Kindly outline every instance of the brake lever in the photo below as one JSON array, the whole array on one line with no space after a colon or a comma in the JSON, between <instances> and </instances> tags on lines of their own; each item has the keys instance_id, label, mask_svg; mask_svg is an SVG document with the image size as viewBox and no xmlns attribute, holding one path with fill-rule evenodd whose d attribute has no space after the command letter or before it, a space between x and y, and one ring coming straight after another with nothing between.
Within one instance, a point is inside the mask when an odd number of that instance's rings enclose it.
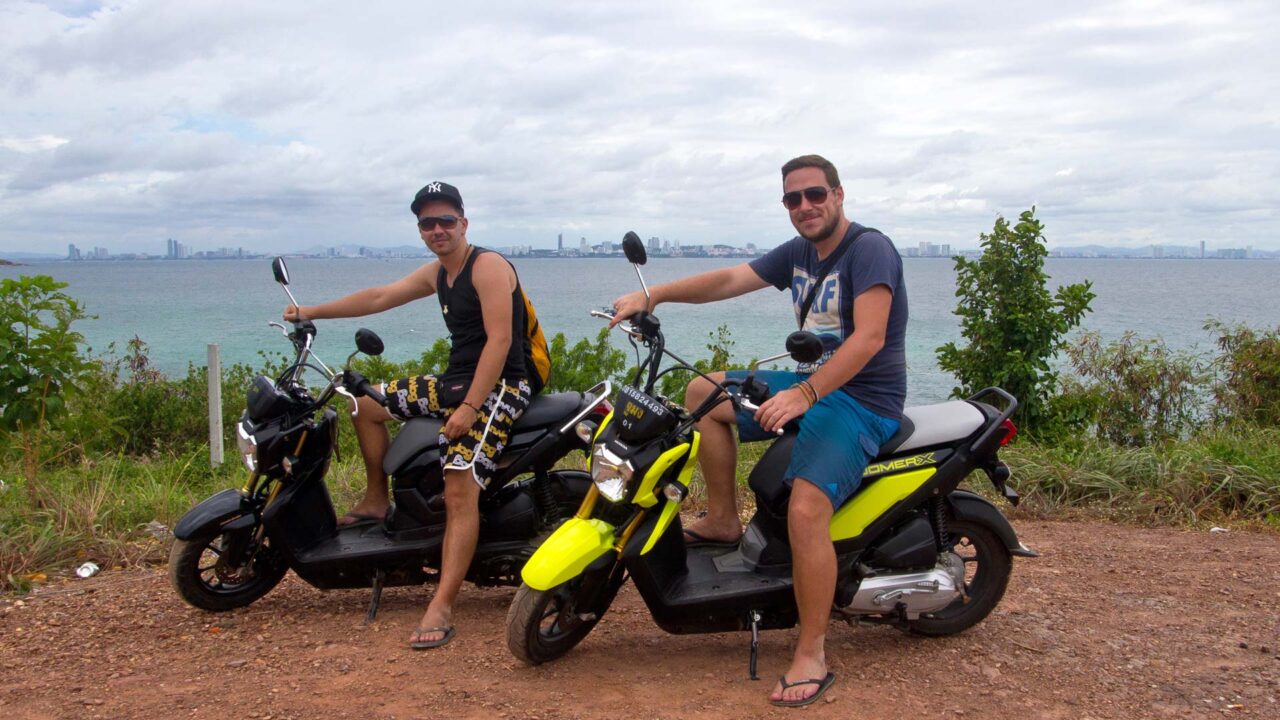
<instances>
[{"instance_id":1,"label":"brake lever","mask_svg":"<svg viewBox=\"0 0 1280 720\"><path fill-rule=\"evenodd\" d=\"M345 397L350 401L351 409L350 413L352 417L358 417L358 407L359 405L354 395L351 393L343 386L335 384L334 388L334 392Z\"/></svg>"},{"instance_id":2,"label":"brake lever","mask_svg":"<svg viewBox=\"0 0 1280 720\"><path fill-rule=\"evenodd\" d=\"M739 407L753 413L753 414L759 411L760 407L746 398L739 395L735 396L731 394L731 397L734 397ZM784 434L784 428L781 427L776 429L775 434L780 436Z\"/></svg>"},{"instance_id":3,"label":"brake lever","mask_svg":"<svg viewBox=\"0 0 1280 720\"><path fill-rule=\"evenodd\" d=\"M637 331L633 323L628 322L626 326L618 325L619 329L635 338L640 339L644 338L643 334ZM604 310L591 310L589 316L605 319L611 322L615 319L615 314Z\"/></svg>"},{"instance_id":4,"label":"brake lever","mask_svg":"<svg viewBox=\"0 0 1280 720\"><path fill-rule=\"evenodd\" d=\"M289 330L281 323L273 321L269 321L268 324L269 326L274 327L281 330L282 334L287 338L289 337Z\"/></svg>"}]
</instances>

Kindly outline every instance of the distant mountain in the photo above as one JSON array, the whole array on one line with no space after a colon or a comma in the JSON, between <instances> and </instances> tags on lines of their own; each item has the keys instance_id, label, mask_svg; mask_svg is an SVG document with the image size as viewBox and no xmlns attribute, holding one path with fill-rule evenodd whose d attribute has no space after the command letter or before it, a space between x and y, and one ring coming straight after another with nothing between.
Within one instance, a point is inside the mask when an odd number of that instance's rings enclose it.
<instances>
[{"instance_id":1,"label":"distant mountain","mask_svg":"<svg viewBox=\"0 0 1280 720\"><path fill-rule=\"evenodd\" d=\"M36 253L16 251L0 251L0 257L12 260L56 260L65 258L65 254L61 255L45 253Z\"/></svg>"}]
</instances>

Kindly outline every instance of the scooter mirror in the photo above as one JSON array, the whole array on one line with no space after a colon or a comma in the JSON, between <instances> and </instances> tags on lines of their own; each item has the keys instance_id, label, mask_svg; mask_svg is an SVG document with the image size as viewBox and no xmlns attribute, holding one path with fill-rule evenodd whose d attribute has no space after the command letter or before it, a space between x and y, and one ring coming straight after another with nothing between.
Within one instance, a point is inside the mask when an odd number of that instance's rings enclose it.
<instances>
[{"instance_id":1,"label":"scooter mirror","mask_svg":"<svg viewBox=\"0 0 1280 720\"><path fill-rule=\"evenodd\" d=\"M272 269L276 282L282 285L287 286L289 282L287 267L283 258L278 256L272 260Z\"/></svg>"},{"instance_id":2,"label":"scooter mirror","mask_svg":"<svg viewBox=\"0 0 1280 720\"><path fill-rule=\"evenodd\" d=\"M823 350L822 342L814 333L806 331L797 331L789 334L785 345L788 352L795 361L805 363L815 362L822 356Z\"/></svg>"},{"instance_id":3,"label":"scooter mirror","mask_svg":"<svg viewBox=\"0 0 1280 720\"><path fill-rule=\"evenodd\" d=\"M632 263L638 265L644 265L647 261L647 254L643 243L639 236L633 231L628 231L625 235L622 243L625 256Z\"/></svg>"},{"instance_id":4,"label":"scooter mirror","mask_svg":"<svg viewBox=\"0 0 1280 720\"><path fill-rule=\"evenodd\" d=\"M384 346L383 342L375 332L366 328L361 328L356 331L355 339L356 345L359 350L366 355L375 356L382 354L384 350Z\"/></svg>"}]
</instances>

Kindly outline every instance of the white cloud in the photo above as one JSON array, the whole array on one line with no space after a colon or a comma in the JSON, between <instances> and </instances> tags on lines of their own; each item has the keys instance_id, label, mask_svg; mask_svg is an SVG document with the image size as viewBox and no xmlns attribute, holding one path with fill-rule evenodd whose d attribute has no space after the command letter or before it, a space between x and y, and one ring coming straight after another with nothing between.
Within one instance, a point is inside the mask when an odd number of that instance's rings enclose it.
<instances>
[{"instance_id":1,"label":"white cloud","mask_svg":"<svg viewBox=\"0 0 1280 720\"><path fill-rule=\"evenodd\" d=\"M819 151L840 166L854 217L894 234L905 247L924 240L968 246L998 213L1013 214L1037 203L1051 242L1177 243L1231 232L1230 244L1279 249L1280 70L1269 48L1280 30L1280 9L1267 2L1086 1L1067 8L1005 2L965 8L937 1L879 7L813 0L802 11L763 2L556 3L482 2L440 9L374 0L354 8L342 4L135 0L123 2L7 3L0 11L0 249L60 251L69 242L158 252L168 236L209 248L252 239L258 249L284 249L323 242L414 243L406 202L427 179L448 179L463 188L478 242L551 246L560 231L597 240L618 237L627 229L695 242L773 245L792 232L778 204L780 164L793 155Z\"/></svg>"},{"instance_id":2,"label":"white cloud","mask_svg":"<svg viewBox=\"0 0 1280 720\"><path fill-rule=\"evenodd\" d=\"M30 137L0 137L0 148L14 151L20 153L30 153L51 150L67 143L68 139L51 135L39 135Z\"/></svg>"}]
</instances>

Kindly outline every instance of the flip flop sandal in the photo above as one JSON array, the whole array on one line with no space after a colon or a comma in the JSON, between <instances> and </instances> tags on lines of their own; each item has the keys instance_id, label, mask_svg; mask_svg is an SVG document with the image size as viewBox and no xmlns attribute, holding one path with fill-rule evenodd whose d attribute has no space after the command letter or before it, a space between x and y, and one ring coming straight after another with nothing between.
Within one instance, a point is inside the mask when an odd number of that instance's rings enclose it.
<instances>
[{"instance_id":1,"label":"flip flop sandal","mask_svg":"<svg viewBox=\"0 0 1280 720\"><path fill-rule=\"evenodd\" d=\"M340 517L337 523L339 527L346 527L370 523L378 523L384 521L386 514L380 515L360 513L352 511L346 513Z\"/></svg>"},{"instance_id":2,"label":"flip flop sandal","mask_svg":"<svg viewBox=\"0 0 1280 720\"><path fill-rule=\"evenodd\" d=\"M451 626L445 627L417 628L414 634L418 636L429 633L444 632L443 636L434 640L409 642L411 649L418 650L423 650L441 647L451 642L455 635L455 627Z\"/></svg>"},{"instance_id":3,"label":"flip flop sandal","mask_svg":"<svg viewBox=\"0 0 1280 720\"><path fill-rule=\"evenodd\" d=\"M813 703L819 699L834 682L836 676L829 671L824 678L815 678L797 681L788 683L785 678L785 673L779 680L783 690L798 686L811 684L818 685L818 690L812 695L803 699L790 701L786 700L770 700L772 705L782 707L802 707Z\"/></svg>"},{"instance_id":4,"label":"flip flop sandal","mask_svg":"<svg viewBox=\"0 0 1280 720\"><path fill-rule=\"evenodd\" d=\"M687 547L720 547L731 548L737 546L740 541L727 541L710 538L688 529L683 529L684 541Z\"/></svg>"}]
</instances>

